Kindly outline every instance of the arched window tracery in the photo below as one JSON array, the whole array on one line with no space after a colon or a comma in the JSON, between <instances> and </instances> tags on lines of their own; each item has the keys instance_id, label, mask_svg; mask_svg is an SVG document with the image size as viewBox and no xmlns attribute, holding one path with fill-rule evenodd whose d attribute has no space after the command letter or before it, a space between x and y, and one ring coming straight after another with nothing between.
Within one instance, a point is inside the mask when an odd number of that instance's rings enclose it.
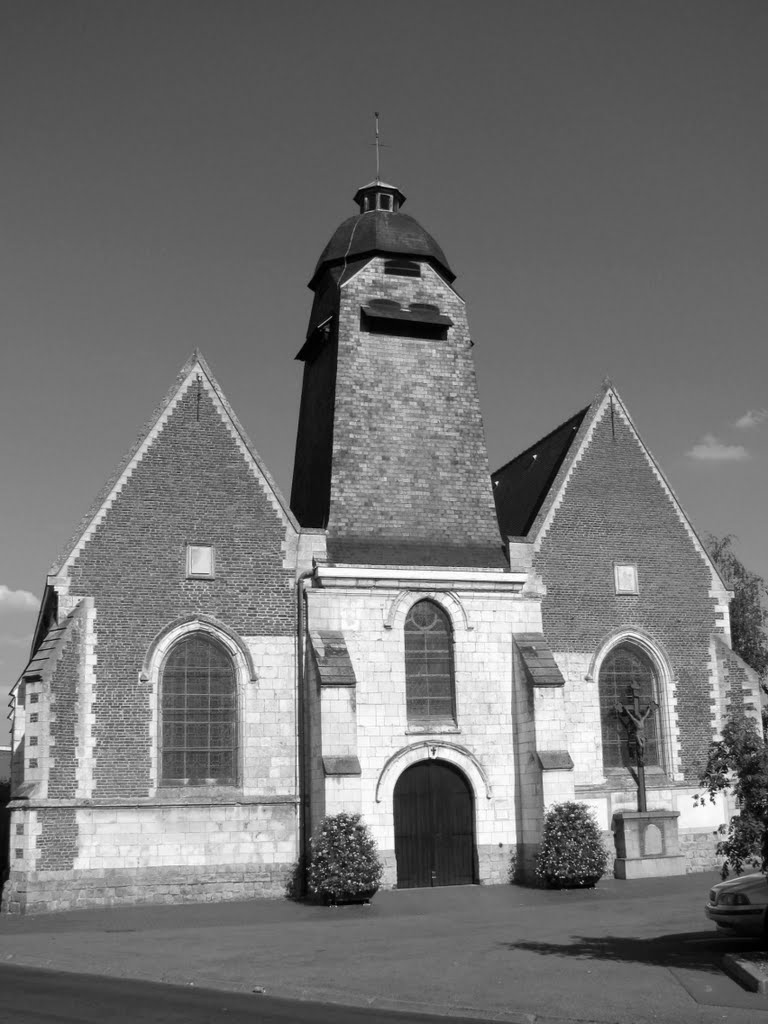
<instances>
[{"instance_id":1,"label":"arched window tracery","mask_svg":"<svg viewBox=\"0 0 768 1024\"><path fill-rule=\"evenodd\" d=\"M161 786L235 785L237 781L237 672L232 657L222 645L208 635L197 632L186 635L173 645L162 666L160 680L161 708Z\"/></svg>"},{"instance_id":2,"label":"arched window tracery","mask_svg":"<svg viewBox=\"0 0 768 1024\"><path fill-rule=\"evenodd\" d=\"M610 650L602 661L599 672L599 691L602 737L603 765L607 770L635 765L628 748L628 734L620 719L618 707L622 705L632 706L636 688L641 709L645 709L650 703L659 701L659 688L657 668L649 655L637 644L630 642L622 642ZM645 736L644 761L646 766L663 766L660 716L657 711L644 720Z\"/></svg>"},{"instance_id":3,"label":"arched window tracery","mask_svg":"<svg viewBox=\"0 0 768 1024\"><path fill-rule=\"evenodd\" d=\"M407 719L409 723L418 724L446 722L456 723L453 645L453 633L449 617L437 603L427 598L415 603L410 609L404 623Z\"/></svg>"}]
</instances>

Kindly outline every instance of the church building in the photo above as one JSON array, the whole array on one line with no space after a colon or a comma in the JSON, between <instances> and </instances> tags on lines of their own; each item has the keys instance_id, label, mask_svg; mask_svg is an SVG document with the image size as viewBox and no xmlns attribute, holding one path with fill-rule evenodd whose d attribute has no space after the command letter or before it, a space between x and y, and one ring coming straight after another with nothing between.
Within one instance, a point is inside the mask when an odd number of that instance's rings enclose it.
<instances>
[{"instance_id":1,"label":"church building","mask_svg":"<svg viewBox=\"0 0 768 1024\"><path fill-rule=\"evenodd\" d=\"M714 828L727 817L726 804L693 806L708 746L731 710L759 715L758 678L730 648L729 592L612 383L606 380L594 400L495 472L489 468L466 309L448 260L434 238L404 211L400 189L377 180L356 192L358 211L339 226L322 252L310 282L313 300L306 338L297 355L304 368L291 498L284 499L199 351L190 357L139 439L100 493L48 575L29 662L13 690L10 870L2 892L2 910L15 913L125 903L219 900L279 894L322 816L342 810L360 812L373 831L385 866L383 885L405 887L507 882L512 864L529 878L547 807L573 799L592 806L609 843L615 815L637 805L626 731L616 707L636 699L648 714L644 755L649 807L678 814L674 871L706 869L714 864Z\"/></svg>"}]
</instances>

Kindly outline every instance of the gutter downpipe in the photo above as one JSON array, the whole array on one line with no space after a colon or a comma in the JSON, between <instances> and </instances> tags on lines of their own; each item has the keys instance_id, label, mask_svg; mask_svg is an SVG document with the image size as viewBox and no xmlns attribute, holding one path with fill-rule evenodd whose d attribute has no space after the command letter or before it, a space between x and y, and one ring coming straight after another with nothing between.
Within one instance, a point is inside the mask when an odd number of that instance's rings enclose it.
<instances>
[{"instance_id":1,"label":"gutter downpipe","mask_svg":"<svg viewBox=\"0 0 768 1024\"><path fill-rule=\"evenodd\" d=\"M308 816L309 807L308 766L306 724L306 683L305 674L306 640L308 621L305 581L315 575L315 568L302 572L297 578L297 700L296 704L297 730L298 789L299 807L299 872L300 894L302 898L306 895L307 871L309 848Z\"/></svg>"}]
</instances>

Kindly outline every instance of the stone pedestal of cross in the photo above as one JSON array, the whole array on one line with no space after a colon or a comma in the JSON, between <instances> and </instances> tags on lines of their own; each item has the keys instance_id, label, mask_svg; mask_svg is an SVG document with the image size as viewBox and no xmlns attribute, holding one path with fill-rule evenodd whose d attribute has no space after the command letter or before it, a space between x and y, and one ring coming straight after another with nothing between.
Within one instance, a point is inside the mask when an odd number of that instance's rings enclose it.
<instances>
[{"instance_id":1,"label":"stone pedestal of cross","mask_svg":"<svg viewBox=\"0 0 768 1024\"><path fill-rule=\"evenodd\" d=\"M614 877L621 879L683 875L686 871L686 859L680 850L678 831L678 811L659 809L648 811L646 798L645 769L646 722L659 707L653 700L642 708L638 683L632 683L629 688L631 702L615 706L621 722L627 731L630 752L635 761L636 768L630 768L638 788L638 811L615 811L612 821L616 851L614 865Z\"/></svg>"},{"instance_id":2,"label":"stone pedestal of cross","mask_svg":"<svg viewBox=\"0 0 768 1024\"><path fill-rule=\"evenodd\" d=\"M653 700L643 710L640 703L638 683L633 681L630 685L629 690L632 696L632 701L630 705L622 704L617 706L617 711L622 722L628 733L628 743L630 755L634 754L636 766L636 780L638 788L638 812L647 812L647 805L645 779L645 763L644 759L646 739L645 734L645 724L650 715L654 713L658 706Z\"/></svg>"}]
</instances>

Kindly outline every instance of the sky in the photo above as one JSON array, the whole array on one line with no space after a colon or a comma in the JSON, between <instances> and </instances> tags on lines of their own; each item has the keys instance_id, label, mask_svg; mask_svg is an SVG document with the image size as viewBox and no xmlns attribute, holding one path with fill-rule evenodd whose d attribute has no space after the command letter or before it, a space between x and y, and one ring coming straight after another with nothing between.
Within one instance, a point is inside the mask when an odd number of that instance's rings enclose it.
<instances>
[{"instance_id":1,"label":"sky","mask_svg":"<svg viewBox=\"0 0 768 1024\"><path fill-rule=\"evenodd\" d=\"M737 552L748 567L768 577L765 525L768 502L768 61L768 5L760 0L561 0L416 0L307 2L240 0L0 0L0 690L8 691L24 666L48 567L195 347L199 347L282 491L289 496L301 380L298 361L310 310L309 278L334 227L353 213L352 194L374 176L373 111L380 111L382 177L403 189L409 213L437 238L457 276L456 287L467 302L492 470L589 403L609 374L699 533L735 534Z\"/></svg>"}]
</instances>

